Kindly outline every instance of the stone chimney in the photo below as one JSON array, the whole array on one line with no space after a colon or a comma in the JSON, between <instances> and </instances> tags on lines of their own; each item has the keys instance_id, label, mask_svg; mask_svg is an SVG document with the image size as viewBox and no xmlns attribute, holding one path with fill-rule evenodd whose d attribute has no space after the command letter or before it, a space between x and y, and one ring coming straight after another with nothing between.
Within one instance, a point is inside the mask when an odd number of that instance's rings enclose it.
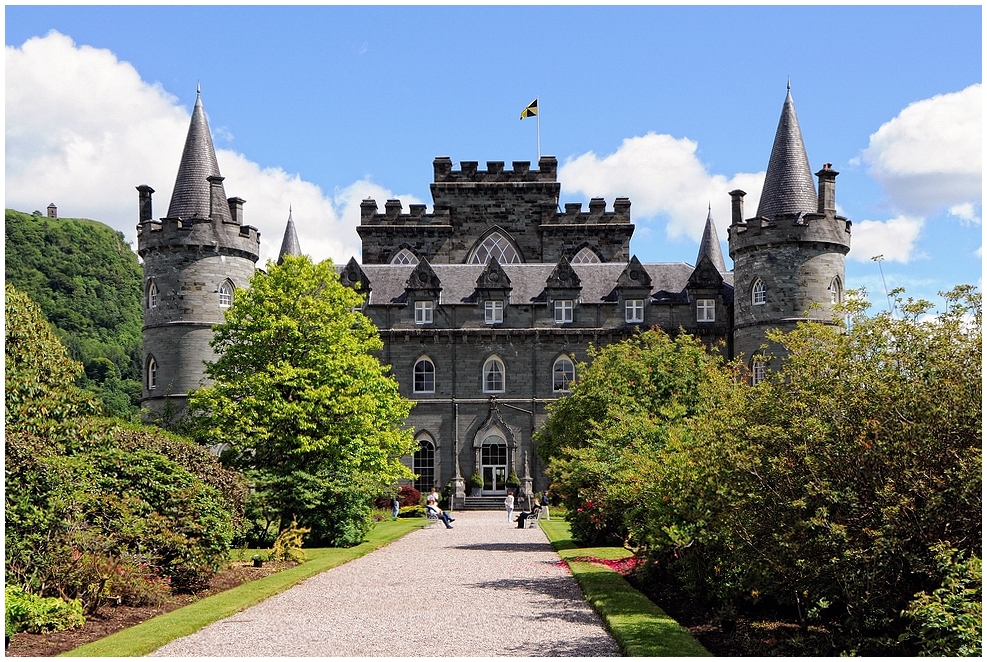
<instances>
[{"instance_id":1,"label":"stone chimney","mask_svg":"<svg viewBox=\"0 0 987 662\"><path fill-rule=\"evenodd\" d=\"M835 181L836 177L839 173L832 169L832 163L826 163L821 170L816 173L819 182L818 193L818 212L823 213L836 210L835 199Z\"/></svg>"},{"instance_id":2,"label":"stone chimney","mask_svg":"<svg viewBox=\"0 0 987 662\"><path fill-rule=\"evenodd\" d=\"M136 187L139 192L139 224L153 219L152 206L152 195L154 191L150 186L146 185Z\"/></svg>"},{"instance_id":3,"label":"stone chimney","mask_svg":"<svg viewBox=\"0 0 987 662\"><path fill-rule=\"evenodd\" d=\"M732 225L736 225L743 224L744 220L744 208L743 199L746 194L744 191L737 189L730 192L732 207Z\"/></svg>"},{"instance_id":4,"label":"stone chimney","mask_svg":"<svg viewBox=\"0 0 987 662\"><path fill-rule=\"evenodd\" d=\"M232 221L238 225L243 225L243 205L246 201L238 197L232 197L227 200Z\"/></svg>"}]
</instances>

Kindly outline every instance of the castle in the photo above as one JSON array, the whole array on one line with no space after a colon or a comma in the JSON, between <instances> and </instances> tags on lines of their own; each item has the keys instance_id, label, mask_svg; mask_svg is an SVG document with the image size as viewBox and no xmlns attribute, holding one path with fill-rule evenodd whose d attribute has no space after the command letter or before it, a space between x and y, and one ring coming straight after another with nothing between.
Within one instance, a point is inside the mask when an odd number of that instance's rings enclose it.
<instances>
[{"instance_id":1,"label":"castle","mask_svg":"<svg viewBox=\"0 0 987 662\"><path fill-rule=\"evenodd\" d=\"M546 419L546 405L565 396L588 349L627 338L642 329L658 326L671 333L689 332L729 357L742 356L756 382L781 354L764 339L768 328L790 329L807 317L828 322L844 288L844 259L850 245L850 222L835 212L835 171L827 163L813 178L789 90L783 106L756 215L744 218L744 191L731 191L732 217L727 237L734 270L727 272L710 213L694 266L684 262L643 264L630 253L631 201L617 197L609 211L603 198L560 207L556 157L542 156L534 170L528 161L487 162L485 170L466 160L455 169L449 156L434 159L433 208L387 200L382 214L374 199L361 203L362 258L338 268L342 283L368 293L364 311L380 331L384 344L380 359L390 365L403 395L417 402L408 420L420 447L408 460L419 488L451 484L456 508L503 496L516 475L522 496L548 487L531 436ZM212 359L210 326L221 321L235 288L247 286L259 254L258 230L242 223L242 198L226 198L201 100L197 98L167 218L152 219L150 186L139 186L138 246L145 272L144 406L160 412L170 398L180 409L186 393L201 383L204 361ZM290 214L281 255L301 253ZM466 488L474 473L482 478L483 488Z\"/></svg>"}]
</instances>

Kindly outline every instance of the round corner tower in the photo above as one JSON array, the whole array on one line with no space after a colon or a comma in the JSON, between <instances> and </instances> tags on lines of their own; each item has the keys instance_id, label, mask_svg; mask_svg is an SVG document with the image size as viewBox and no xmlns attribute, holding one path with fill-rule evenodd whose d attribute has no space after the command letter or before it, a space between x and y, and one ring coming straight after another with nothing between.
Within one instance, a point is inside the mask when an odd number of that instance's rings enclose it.
<instances>
[{"instance_id":1,"label":"round corner tower","mask_svg":"<svg viewBox=\"0 0 987 662\"><path fill-rule=\"evenodd\" d=\"M748 363L757 355L763 356L765 364L784 351L767 341L766 332L771 329L791 330L805 318L830 323L833 319L833 305L843 299L845 282L845 256L850 250L850 221L836 214L835 179L838 173L827 163L817 174L819 185L817 194L790 91L786 97L775 137L756 216L750 219L743 218L743 191L732 191L732 220L728 233L729 253L734 262L734 353Z\"/></svg>"},{"instance_id":2,"label":"round corner tower","mask_svg":"<svg viewBox=\"0 0 987 662\"><path fill-rule=\"evenodd\" d=\"M158 414L177 414L184 409L188 393L204 383L205 362L216 357L209 343L213 337L212 326L223 322L225 310L231 305L234 289L247 287L259 256L259 233L256 228L242 224L243 199L226 197L209 129L198 93L167 216L159 220L153 220L151 198L154 189L145 185L137 187L139 194L138 254L142 258L144 275L143 376L142 407Z\"/></svg>"}]
</instances>

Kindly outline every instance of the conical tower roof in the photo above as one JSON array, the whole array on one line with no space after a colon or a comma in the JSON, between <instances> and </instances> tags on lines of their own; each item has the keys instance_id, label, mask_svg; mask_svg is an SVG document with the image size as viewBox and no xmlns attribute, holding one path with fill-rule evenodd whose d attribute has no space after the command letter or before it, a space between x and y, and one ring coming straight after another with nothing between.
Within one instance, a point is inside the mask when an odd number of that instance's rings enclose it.
<instances>
[{"instance_id":1,"label":"conical tower roof","mask_svg":"<svg viewBox=\"0 0 987 662\"><path fill-rule=\"evenodd\" d=\"M770 219L780 214L790 214L814 212L818 206L814 182L805 149L789 86L775 137L758 208L757 216Z\"/></svg>"},{"instance_id":2,"label":"conical tower roof","mask_svg":"<svg viewBox=\"0 0 987 662\"><path fill-rule=\"evenodd\" d=\"M726 268L716 230L713 221L710 206L696 262L697 266L704 256L708 256L715 267L722 273L726 272Z\"/></svg>"},{"instance_id":3,"label":"conical tower roof","mask_svg":"<svg viewBox=\"0 0 987 662\"><path fill-rule=\"evenodd\" d=\"M210 184L206 178L213 176L221 176L209 128L198 89L197 95L183 152L168 212L167 218L210 218ZM223 199L227 199L224 190ZM224 215L221 208L219 214Z\"/></svg>"},{"instance_id":4,"label":"conical tower roof","mask_svg":"<svg viewBox=\"0 0 987 662\"><path fill-rule=\"evenodd\" d=\"M281 264L286 255L298 256L302 254L293 221L291 208L289 206L289 215L278 259L277 263Z\"/></svg>"}]
</instances>

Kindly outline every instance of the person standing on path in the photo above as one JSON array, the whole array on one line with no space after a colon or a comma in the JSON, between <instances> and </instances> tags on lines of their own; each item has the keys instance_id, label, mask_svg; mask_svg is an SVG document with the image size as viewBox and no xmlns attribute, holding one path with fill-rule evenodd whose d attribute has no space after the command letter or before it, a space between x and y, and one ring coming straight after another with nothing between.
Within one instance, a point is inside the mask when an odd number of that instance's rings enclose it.
<instances>
[{"instance_id":1,"label":"person standing on path","mask_svg":"<svg viewBox=\"0 0 987 662\"><path fill-rule=\"evenodd\" d=\"M508 493L504 503L507 511L507 518L509 523L513 522L512 518L514 507L514 498L513 491L508 491Z\"/></svg>"},{"instance_id":2,"label":"person standing on path","mask_svg":"<svg viewBox=\"0 0 987 662\"><path fill-rule=\"evenodd\" d=\"M549 509L549 501L548 490L545 490L542 494L540 502L541 507L541 511L545 520L550 520Z\"/></svg>"},{"instance_id":3,"label":"person standing on path","mask_svg":"<svg viewBox=\"0 0 987 662\"><path fill-rule=\"evenodd\" d=\"M392 500L392 507L393 511L392 514L394 519L397 519L399 516L401 504L400 496L395 496Z\"/></svg>"}]
</instances>

